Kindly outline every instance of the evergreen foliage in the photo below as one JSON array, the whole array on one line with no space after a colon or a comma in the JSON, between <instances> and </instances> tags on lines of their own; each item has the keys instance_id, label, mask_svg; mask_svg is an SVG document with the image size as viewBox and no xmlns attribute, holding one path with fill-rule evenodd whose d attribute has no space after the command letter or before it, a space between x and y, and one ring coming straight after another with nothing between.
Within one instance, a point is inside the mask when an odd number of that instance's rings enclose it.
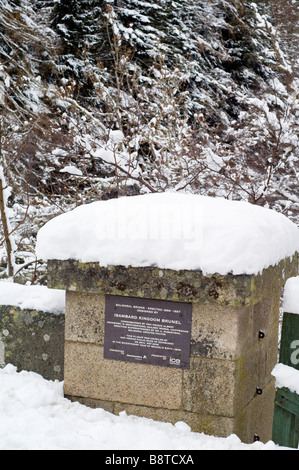
<instances>
[{"instance_id":1,"label":"evergreen foliage","mask_svg":"<svg viewBox=\"0 0 299 470\"><path fill-rule=\"evenodd\" d=\"M294 55L294 48L281 47L280 37L271 15L280 0L264 0L257 5L248 0L153 0L2 0L0 7L0 154L1 164L10 188L9 204L14 227L16 260L21 263L34 258L34 238L38 229L49 217L83 203L97 199L155 191L175 190L247 200L253 203L268 205L299 220L298 165L298 83L288 51ZM65 167L76 168L76 175L64 171ZM291 0L283 8L295 8ZM3 245L3 262L5 266L5 250Z\"/></svg>"},{"instance_id":2,"label":"evergreen foliage","mask_svg":"<svg viewBox=\"0 0 299 470\"><path fill-rule=\"evenodd\" d=\"M56 3L53 14L52 26L58 33L63 40L63 45L62 49L65 54L71 54L78 55L87 50L91 53L99 49L101 45L101 28L100 19L102 15L102 1L94 0L62 0Z\"/></svg>"}]
</instances>

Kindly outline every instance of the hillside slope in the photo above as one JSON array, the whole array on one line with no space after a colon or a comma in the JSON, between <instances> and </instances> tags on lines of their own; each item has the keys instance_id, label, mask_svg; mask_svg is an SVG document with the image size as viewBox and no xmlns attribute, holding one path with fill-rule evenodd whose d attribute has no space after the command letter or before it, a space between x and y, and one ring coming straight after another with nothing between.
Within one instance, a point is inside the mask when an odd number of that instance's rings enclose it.
<instances>
[{"instance_id":1,"label":"hillside slope","mask_svg":"<svg viewBox=\"0 0 299 470\"><path fill-rule=\"evenodd\" d=\"M267 1L256 4L249 1L156 0L152 2L137 0L59 0L2 0L0 7L0 123L1 145L0 154L7 207L5 213L13 231L11 257L15 273L27 263L33 263L16 275L19 280L42 280L42 271L35 262L34 248L36 232L48 219L79 204L99 199L150 192L174 190L245 200L282 211L295 221L299 221L298 164L298 84L294 54L281 45L280 32L275 21L282 21L276 2ZM7 249L2 242L2 266L4 275L7 267ZM287 0L292 12L296 16L296 3Z\"/></svg>"}]
</instances>

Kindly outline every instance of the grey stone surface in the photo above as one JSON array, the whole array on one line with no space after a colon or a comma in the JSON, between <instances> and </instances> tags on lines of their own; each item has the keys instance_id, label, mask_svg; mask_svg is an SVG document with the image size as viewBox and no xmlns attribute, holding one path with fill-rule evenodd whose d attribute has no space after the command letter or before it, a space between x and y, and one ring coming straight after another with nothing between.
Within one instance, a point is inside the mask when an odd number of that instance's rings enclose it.
<instances>
[{"instance_id":1,"label":"grey stone surface","mask_svg":"<svg viewBox=\"0 0 299 470\"><path fill-rule=\"evenodd\" d=\"M253 442L255 433L263 441L270 440L272 435L272 419L275 387L271 373L277 361L279 310L281 289L288 278L298 274L298 256L283 261L279 265L269 268L259 275L227 276L214 275L205 277L200 271L176 271L153 268L126 268L118 266L104 268L95 263L81 263L70 260L61 262L53 260L49 262L49 287L66 290L65 379L65 396L90 406L99 406L117 414L121 411L173 423L182 419L195 431L222 437L235 432L245 442ZM190 370L105 359L103 354L105 335L105 298L107 294L125 297L136 297L192 303L192 320L190 350Z\"/></svg>"},{"instance_id":2,"label":"grey stone surface","mask_svg":"<svg viewBox=\"0 0 299 470\"><path fill-rule=\"evenodd\" d=\"M180 409L182 405L182 371L178 369L173 369L144 364L139 364L103 359L103 347L93 344L67 341L65 347L65 394L90 398L106 401L128 403L170 409Z\"/></svg>"},{"instance_id":3,"label":"grey stone surface","mask_svg":"<svg viewBox=\"0 0 299 470\"><path fill-rule=\"evenodd\" d=\"M97 263L84 263L74 260L48 260L48 287L53 288L80 292L149 298L189 302L212 303L231 306L251 306L259 302L264 296L265 284L269 290L275 290L284 283L286 279L298 273L298 257L296 253L291 259L283 260L276 266L269 268L259 275L242 275L234 276L230 274L223 276L217 273L205 277L201 271L176 271L151 267L138 268L118 266L102 267Z\"/></svg>"},{"instance_id":4,"label":"grey stone surface","mask_svg":"<svg viewBox=\"0 0 299 470\"><path fill-rule=\"evenodd\" d=\"M206 277L199 271L176 271L153 268L126 268L119 266L105 268L93 263L84 264L76 261L49 261L49 288L66 289L66 315L59 315L7 306L0 306L0 368L11 362L20 370L34 371L51 380L57 379L65 381L65 397L92 407L100 407L117 414L125 409L127 413L173 423L181 420L190 425L192 430L218 436L225 436L235 433L245 442L252 442L256 434L264 443L271 438L275 387L271 372L277 360L278 326L281 287L288 278L298 274L298 257L294 256L256 276L221 276L217 274ZM192 302L192 320L189 370L103 359L103 351L105 332L105 294L187 302Z\"/></svg>"},{"instance_id":5,"label":"grey stone surface","mask_svg":"<svg viewBox=\"0 0 299 470\"><path fill-rule=\"evenodd\" d=\"M19 371L24 370L36 372L49 380L58 380L62 381L64 378L64 334L65 314L57 315L50 313L33 310L22 310L16 306L0 306L0 367L10 364L16 366Z\"/></svg>"}]
</instances>

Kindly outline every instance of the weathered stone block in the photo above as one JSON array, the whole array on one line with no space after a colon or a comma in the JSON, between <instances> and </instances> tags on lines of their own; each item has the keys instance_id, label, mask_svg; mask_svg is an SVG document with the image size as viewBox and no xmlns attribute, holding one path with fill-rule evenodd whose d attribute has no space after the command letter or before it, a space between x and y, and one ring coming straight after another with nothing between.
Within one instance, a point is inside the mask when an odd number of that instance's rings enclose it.
<instances>
[{"instance_id":1,"label":"weathered stone block","mask_svg":"<svg viewBox=\"0 0 299 470\"><path fill-rule=\"evenodd\" d=\"M64 326L65 318L64 314L59 315L33 310L21 309L17 306L0 306L0 368L9 363L17 367L19 371L23 370L32 371L38 373L48 380L64 380Z\"/></svg>"},{"instance_id":2,"label":"weathered stone block","mask_svg":"<svg viewBox=\"0 0 299 470\"><path fill-rule=\"evenodd\" d=\"M264 388L271 382L273 378L271 375L272 370L277 362L278 338L276 334L265 337L258 345L248 350L244 356L242 356L238 362L238 374L236 394L235 397L239 407L246 406L254 397L258 393L263 393Z\"/></svg>"},{"instance_id":3,"label":"weathered stone block","mask_svg":"<svg viewBox=\"0 0 299 470\"><path fill-rule=\"evenodd\" d=\"M101 346L91 344L66 342L65 347L65 395L84 397L107 401L127 403L133 403L137 405L145 405L170 409L180 409L182 405L182 371L178 369L174 370L156 366L121 362L111 360L107 361L103 357L103 350Z\"/></svg>"},{"instance_id":4,"label":"weathered stone block","mask_svg":"<svg viewBox=\"0 0 299 470\"><path fill-rule=\"evenodd\" d=\"M173 423L179 420L186 421L193 430L223 437L236 432L244 442L252 442L255 434L260 435L262 440L271 440L271 425L273 404L268 402L274 395L274 385L271 372L277 360L279 305L281 289L286 279L299 271L297 254L292 260L286 260L259 275L223 276L219 275L205 276L199 271L176 271L151 268L100 267L97 263L81 263L77 261L49 261L49 288L67 289L66 304L65 382L65 395L92 406L101 406L116 413L122 411ZM185 302L192 304L192 317L190 351L190 369L184 369L105 359L103 354L105 338L105 295Z\"/></svg>"},{"instance_id":5,"label":"weathered stone block","mask_svg":"<svg viewBox=\"0 0 299 470\"><path fill-rule=\"evenodd\" d=\"M235 413L236 366L236 362L227 360L220 360L204 358L192 358L190 370L184 371L183 384L183 405L185 410L201 414L215 415L229 417L233 417Z\"/></svg>"},{"instance_id":6,"label":"weathered stone block","mask_svg":"<svg viewBox=\"0 0 299 470\"><path fill-rule=\"evenodd\" d=\"M232 306L249 306L254 305L264 298L266 289L270 292L282 286L287 278L296 275L298 271L298 257L296 253L292 258L281 261L277 266L269 268L259 275L235 275L229 274L224 276L216 273L207 277L200 271L191 271L185 270L177 271L150 267L138 268L119 266L102 267L97 263L81 263L75 260L48 260L48 287L66 290L91 293L161 299L197 303L214 303Z\"/></svg>"},{"instance_id":7,"label":"weathered stone block","mask_svg":"<svg viewBox=\"0 0 299 470\"><path fill-rule=\"evenodd\" d=\"M241 410L234 423L234 433L238 435L242 442L253 442L255 439L264 442L268 442L272 436L273 416L275 392L275 384L272 376L272 380L264 387L262 395L255 394L254 398L248 403L248 405Z\"/></svg>"},{"instance_id":8,"label":"weathered stone block","mask_svg":"<svg viewBox=\"0 0 299 470\"><path fill-rule=\"evenodd\" d=\"M105 309L105 296L79 292L67 291L66 294L66 314L65 337L67 341L77 341L104 345L104 331Z\"/></svg>"},{"instance_id":9,"label":"weathered stone block","mask_svg":"<svg viewBox=\"0 0 299 470\"><path fill-rule=\"evenodd\" d=\"M214 303L210 304L206 303L194 303L192 310L191 354L195 356L226 359L233 360L239 358L243 350L247 349L251 339L251 325L252 307L235 307L223 306ZM239 340L242 336L242 341Z\"/></svg>"},{"instance_id":10,"label":"weathered stone block","mask_svg":"<svg viewBox=\"0 0 299 470\"><path fill-rule=\"evenodd\" d=\"M201 271L177 271L154 268L127 268L120 266L102 267L96 263L83 263L73 260L60 261L48 260L48 287L72 291L139 297L188 302L214 302L222 305L241 306L255 304L258 300L255 295L255 289L251 276L236 276L230 275L224 276L217 274L210 276L204 276Z\"/></svg>"}]
</instances>

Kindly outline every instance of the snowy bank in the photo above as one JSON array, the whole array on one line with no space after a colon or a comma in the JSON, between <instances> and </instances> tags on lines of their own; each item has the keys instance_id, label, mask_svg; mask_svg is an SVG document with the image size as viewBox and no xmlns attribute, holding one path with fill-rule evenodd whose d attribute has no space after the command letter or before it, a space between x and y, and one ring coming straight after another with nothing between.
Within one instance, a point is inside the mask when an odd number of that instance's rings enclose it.
<instances>
[{"instance_id":1,"label":"snowy bank","mask_svg":"<svg viewBox=\"0 0 299 470\"><path fill-rule=\"evenodd\" d=\"M235 434L223 439L191 432L189 427L181 421L174 425L167 423L156 422L149 419L129 416L122 412L118 417L100 409L91 409L80 404L71 402L63 396L63 382L45 380L40 376L32 372L17 372L15 366L8 365L0 371L0 450L154 450L212 450L284 450L270 441L265 444L258 442L251 444L243 444Z\"/></svg>"},{"instance_id":2,"label":"snowy bank","mask_svg":"<svg viewBox=\"0 0 299 470\"><path fill-rule=\"evenodd\" d=\"M283 311L289 313L295 314L299 314L299 276L288 279L285 285L284 291L283 304Z\"/></svg>"},{"instance_id":3,"label":"snowy bank","mask_svg":"<svg viewBox=\"0 0 299 470\"><path fill-rule=\"evenodd\" d=\"M46 286L32 285L28 286L26 285L22 285L8 281L0 281L0 305L8 305L18 307L22 309L26 309L42 311L57 314L65 313L65 291L59 290L49 290Z\"/></svg>"},{"instance_id":4,"label":"snowy bank","mask_svg":"<svg viewBox=\"0 0 299 470\"><path fill-rule=\"evenodd\" d=\"M277 364L273 370L272 374L276 379L276 388L288 388L290 391L299 395L299 371L289 366L282 364Z\"/></svg>"},{"instance_id":5,"label":"snowy bank","mask_svg":"<svg viewBox=\"0 0 299 470\"><path fill-rule=\"evenodd\" d=\"M74 259L84 262L99 262L102 266L117 265L138 267L155 266L166 269L176 269L202 270L204 274L218 273L224 275L231 272L235 274L257 274L271 265L275 265L283 259L293 256L295 252L299 252L299 232L297 226L283 215L271 210L243 202L188 194L162 193L130 197L96 202L78 207L72 211L54 218L39 231L37 242L37 256L41 259Z\"/></svg>"}]
</instances>

